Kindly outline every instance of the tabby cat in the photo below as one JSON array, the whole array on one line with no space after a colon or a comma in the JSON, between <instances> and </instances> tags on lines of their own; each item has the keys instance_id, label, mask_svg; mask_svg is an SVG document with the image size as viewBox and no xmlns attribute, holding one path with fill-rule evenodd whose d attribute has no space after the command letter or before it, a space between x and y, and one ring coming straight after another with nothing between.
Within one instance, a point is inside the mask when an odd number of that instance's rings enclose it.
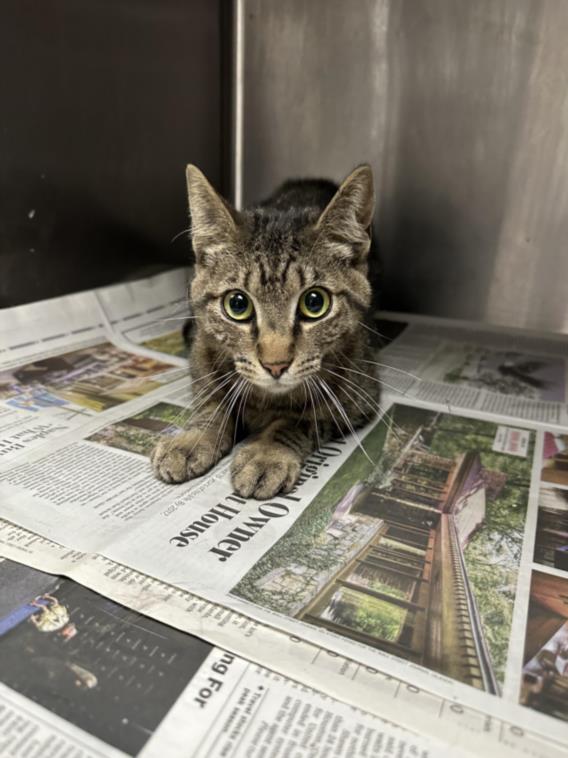
<instances>
[{"instance_id":1,"label":"tabby cat","mask_svg":"<svg viewBox=\"0 0 568 758\"><path fill-rule=\"evenodd\" d=\"M161 439L151 456L156 477L167 483L183 482L206 473L245 436L231 463L232 487L241 496L262 499L294 489L304 460L320 445L334 436L352 433L377 413L379 387L365 318L372 296L368 275L374 196L371 167L364 165L354 170L339 187L327 181L288 181L265 203L238 213L218 195L195 165L187 168L192 240L196 262L190 293L194 323L190 361L194 401L185 432Z\"/></svg>"}]
</instances>

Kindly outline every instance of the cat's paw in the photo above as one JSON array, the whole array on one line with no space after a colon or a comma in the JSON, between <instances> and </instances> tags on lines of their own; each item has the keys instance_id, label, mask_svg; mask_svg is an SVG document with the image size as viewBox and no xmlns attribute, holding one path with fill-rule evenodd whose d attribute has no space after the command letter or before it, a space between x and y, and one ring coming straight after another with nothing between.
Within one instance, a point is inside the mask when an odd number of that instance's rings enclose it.
<instances>
[{"instance_id":1,"label":"cat's paw","mask_svg":"<svg viewBox=\"0 0 568 758\"><path fill-rule=\"evenodd\" d=\"M221 457L221 452L213 440L198 429L190 430L171 437L163 437L152 452L150 458L155 476L162 481L168 483L181 483L204 474L214 466Z\"/></svg>"},{"instance_id":2,"label":"cat's paw","mask_svg":"<svg viewBox=\"0 0 568 758\"><path fill-rule=\"evenodd\" d=\"M231 469L232 484L238 494L245 498L267 499L281 492L289 492L297 482L301 469L301 461L298 455L284 445L257 440L253 442L245 443L234 457Z\"/></svg>"}]
</instances>

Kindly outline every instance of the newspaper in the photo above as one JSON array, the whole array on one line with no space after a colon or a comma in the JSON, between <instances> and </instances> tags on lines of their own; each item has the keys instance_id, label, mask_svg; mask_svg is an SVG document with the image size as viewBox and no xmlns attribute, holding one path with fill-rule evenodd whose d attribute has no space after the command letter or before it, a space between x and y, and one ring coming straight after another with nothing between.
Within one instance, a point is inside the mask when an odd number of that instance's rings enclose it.
<instances>
[{"instance_id":1,"label":"newspaper","mask_svg":"<svg viewBox=\"0 0 568 758\"><path fill-rule=\"evenodd\" d=\"M135 352L130 349L126 338L130 333L124 324L130 323L130 314L120 314L117 330L113 330L109 322L115 312L110 308L107 316L98 299L109 296L108 289L99 293L85 293L3 310L0 317L0 459L2 463L70 434L72 439L90 420L112 417L114 409L133 407L146 396L159 395L159 388L186 387L187 361L175 353L158 355L146 348L146 343L155 346L155 339L141 341ZM172 328L169 313L179 311L179 306L173 303L160 309L157 326ZM129 287L125 286L119 302L124 305L128 304Z\"/></svg>"},{"instance_id":2,"label":"newspaper","mask_svg":"<svg viewBox=\"0 0 568 758\"><path fill-rule=\"evenodd\" d=\"M503 753L503 724L516 731L521 744L566 752L564 689L565 616L561 613L568 583L563 562L562 529L552 539L546 513L565 504L567 436L563 429L566 339L532 339L509 336L526 360L495 357L491 369L542 392L516 405L510 383L493 385L491 392L504 404L482 405L490 391L468 386L477 396L444 395L448 371L436 366L437 342L418 360L408 345L392 356L415 327L398 325L400 334L379 358L387 364L383 416L361 433L366 456L352 439L334 441L310 456L297 489L266 503L242 500L232 493L225 460L208 476L174 489L152 479L145 459L159 433L171 433L186 411L188 382L174 373L181 358L168 354L169 368L160 368L161 385L81 417L74 428L50 435L49 443L25 445L0 463L0 516L68 548L126 566L280 631L428 694L431 705L449 704L487 718L486 738ZM109 343L123 346L126 329L113 330L110 302L125 303L121 288L112 288L99 321ZM473 334L471 329L453 325L455 341L481 343L487 336L488 352L497 352L497 333ZM361 696L360 689L330 677L329 687L351 703ZM35 385L61 399L63 393L50 374ZM429 715L430 731L444 733L447 722ZM417 396L426 383L441 388L438 396ZM28 377L11 371L10 393ZM535 356L547 355L555 370L543 371ZM65 413L78 401L76 393L63 395ZM130 340L133 354L140 352L140 333ZM468 382L476 381L470 362L464 374ZM249 658L260 655L257 643L251 642ZM128 308L116 306L122 325ZM26 411L42 419L44 407ZM168 323L156 320L154 336ZM26 348L29 365L36 360L33 350ZM422 698L415 713L429 711ZM488 359L482 359L479 370L485 377ZM425 364L434 372L420 377ZM100 293L92 298L102 311ZM283 667L293 657L282 653Z\"/></svg>"},{"instance_id":3,"label":"newspaper","mask_svg":"<svg viewBox=\"0 0 568 758\"><path fill-rule=\"evenodd\" d=\"M377 315L376 336L393 334L397 337L382 350L381 359L385 364L381 377L396 392L444 406L451 412L453 408L475 409L483 413L516 419L523 419L566 428L568 424L568 376L567 372L568 342L567 336L497 328L416 316L406 316L384 312Z\"/></svg>"},{"instance_id":4,"label":"newspaper","mask_svg":"<svg viewBox=\"0 0 568 758\"><path fill-rule=\"evenodd\" d=\"M0 754L21 757L86 758L90 756L173 756L246 758L288 756L323 758L327 756L397 756L407 758L451 755L441 744L417 736L277 675L196 638L135 613L70 580L47 574L8 560L0 560Z\"/></svg>"},{"instance_id":5,"label":"newspaper","mask_svg":"<svg viewBox=\"0 0 568 758\"><path fill-rule=\"evenodd\" d=\"M499 756L531 755L535 758L553 758L567 753L563 747L515 724L453 700L441 698L412 684L307 642L293 635L286 635L234 612L129 569L101 556L86 555L63 547L6 522L0 522L0 553L18 561L55 574L64 573L87 587L95 588L106 597L179 629L196 634L212 643L265 665L287 677L340 698L344 701L422 734L443 738L443 743L457 754L460 750Z\"/></svg>"}]
</instances>

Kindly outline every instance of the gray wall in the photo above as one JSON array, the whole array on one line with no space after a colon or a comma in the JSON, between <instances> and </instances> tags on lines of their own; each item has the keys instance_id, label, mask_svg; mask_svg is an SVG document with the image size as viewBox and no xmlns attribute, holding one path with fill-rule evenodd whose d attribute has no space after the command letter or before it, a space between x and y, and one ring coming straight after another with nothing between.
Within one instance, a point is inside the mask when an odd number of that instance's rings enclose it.
<instances>
[{"instance_id":1,"label":"gray wall","mask_svg":"<svg viewBox=\"0 0 568 758\"><path fill-rule=\"evenodd\" d=\"M396 309L568 332L568 91L568 3L561 0L242 0L244 42L243 201L260 198L287 176L312 174L341 178L358 162L369 161L375 169L378 191L377 229L384 263L383 306Z\"/></svg>"},{"instance_id":2,"label":"gray wall","mask_svg":"<svg viewBox=\"0 0 568 758\"><path fill-rule=\"evenodd\" d=\"M197 162L219 188L223 186L223 100L223 61L227 46L222 41L224 0L2 0L1 7L0 46L0 307L86 288L147 272L149 268L189 260L189 242L181 237L171 245L172 238L188 224L184 170L187 162Z\"/></svg>"}]
</instances>

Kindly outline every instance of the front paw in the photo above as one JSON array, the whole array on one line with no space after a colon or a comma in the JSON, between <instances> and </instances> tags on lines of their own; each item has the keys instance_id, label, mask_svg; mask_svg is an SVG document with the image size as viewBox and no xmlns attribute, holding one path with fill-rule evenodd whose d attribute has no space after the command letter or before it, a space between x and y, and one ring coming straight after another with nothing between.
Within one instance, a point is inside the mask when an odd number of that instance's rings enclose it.
<instances>
[{"instance_id":1,"label":"front paw","mask_svg":"<svg viewBox=\"0 0 568 758\"><path fill-rule=\"evenodd\" d=\"M301 461L298 455L285 446L277 443L270 444L265 441L255 441L244 444L234 457L231 469L232 483L235 490L240 496L248 498L267 499L281 492L289 492L297 482L301 469Z\"/></svg>"},{"instance_id":2,"label":"front paw","mask_svg":"<svg viewBox=\"0 0 568 758\"><path fill-rule=\"evenodd\" d=\"M163 437L152 452L150 458L155 476L162 481L168 483L181 483L204 474L214 466L221 457L221 453L216 444L216 440L212 440L200 430L195 429L187 431L171 437Z\"/></svg>"}]
</instances>

